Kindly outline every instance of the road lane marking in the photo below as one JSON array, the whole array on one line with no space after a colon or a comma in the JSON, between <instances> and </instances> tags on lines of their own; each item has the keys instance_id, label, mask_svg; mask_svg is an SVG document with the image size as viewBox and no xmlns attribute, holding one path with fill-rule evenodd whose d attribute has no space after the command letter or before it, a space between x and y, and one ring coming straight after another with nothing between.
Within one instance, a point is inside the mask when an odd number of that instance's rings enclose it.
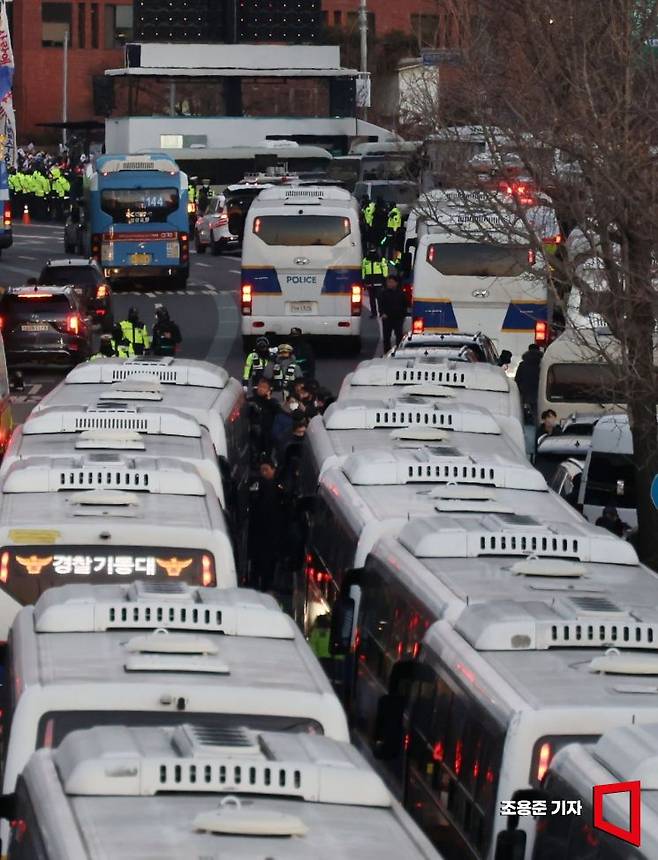
<instances>
[{"instance_id":1,"label":"road lane marking","mask_svg":"<svg viewBox=\"0 0 658 860\"><path fill-rule=\"evenodd\" d=\"M241 270L238 270L232 269L228 271L230 272L228 273L237 274L241 274Z\"/></svg>"}]
</instances>

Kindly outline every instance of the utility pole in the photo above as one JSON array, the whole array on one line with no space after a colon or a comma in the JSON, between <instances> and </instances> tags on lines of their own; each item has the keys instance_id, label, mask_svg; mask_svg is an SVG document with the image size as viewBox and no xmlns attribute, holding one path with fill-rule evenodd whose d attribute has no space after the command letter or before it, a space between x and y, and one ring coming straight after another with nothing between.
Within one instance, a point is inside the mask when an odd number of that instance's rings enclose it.
<instances>
[{"instance_id":1,"label":"utility pole","mask_svg":"<svg viewBox=\"0 0 658 860\"><path fill-rule=\"evenodd\" d=\"M359 0L359 21L360 43L360 64L362 91L364 95L363 118L367 119L367 96L368 78L367 74L368 70L368 57L367 30L368 26L367 11L367 0Z\"/></svg>"},{"instance_id":2,"label":"utility pole","mask_svg":"<svg viewBox=\"0 0 658 860\"><path fill-rule=\"evenodd\" d=\"M68 58L69 36L69 29L64 31L63 56L63 91L62 114L62 122L67 124L68 114ZM67 130L65 126L62 129L62 143L65 148L67 144Z\"/></svg>"}]
</instances>

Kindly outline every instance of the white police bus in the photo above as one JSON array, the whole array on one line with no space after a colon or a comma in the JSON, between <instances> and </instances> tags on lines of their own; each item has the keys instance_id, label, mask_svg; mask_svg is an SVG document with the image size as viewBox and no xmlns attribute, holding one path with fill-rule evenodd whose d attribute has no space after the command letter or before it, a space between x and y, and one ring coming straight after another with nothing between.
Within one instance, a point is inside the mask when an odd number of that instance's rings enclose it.
<instances>
[{"instance_id":1,"label":"white police bus","mask_svg":"<svg viewBox=\"0 0 658 860\"><path fill-rule=\"evenodd\" d=\"M177 726L188 723L207 733L232 734L241 726L256 730L322 734L339 741L350 740L345 714L323 671L298 629L271 597L244 589L215 590L189 587L184 583L137 582L129 586L65 586L45 592L34 607L23 608L13 625L7 650L3 710L4 767L3 793L13 793L17 779L35 749L57 747L70 732L95 726Z\"/></svg>"},{"instance_id":2,"label":"white police bus","mask_svg":"<svg viewBox=\"0 0 658 860\"><path fill-rule=\"evenodd\" d=\"M104 856L135 860L150 856L159 859L229 857L233 860L250 860L255 857L284 857L290 860L336 860L336 856L374 860L442 860L438 854L356 750L348 744L317 736L304 738L267 730L207 728L184 724L176 728L103 726L71 733L57 749L42 749L33 754L20 778L15 797L4 801L4 814L12 820L8 860L94 860L100 850ZM116 767L117 755L130 766L128 770Z\"/></svg>"},{"instance_id":3,"label":"white police bus","mask_svg":"<svg viewBox=\"0 0 658 860\"><path fill-rule=\"evenodd\" d=\"M456 407L427 398L409 395L375 401L346 398L332 404L323 415L314 417L309 424L301 468L301 493L307 496L314 495L320 475L328 468L339 465L352 453L365 449L386 449L445 443L450 446L480 454L486 451L492 455L524 452L525 445L522 428L517 419L509 416L493 416L481 407L466 404Z\"/></svg>"},{"instance_id":4,"label":"white police bus","mask_svg":"<svg viewBox=\"0 0 658 860\"><path fill-rule=\"evenodd\" d=\"M361 284L362 249L357 201L346 191L337 187L283 186L263 190L251 206L246 219L242 256L241 305L243 343L246 349L251 347L256 337L262 335L287 336L292 327L298 327L312 337L331 337L348 344L357 352L360 345L362 289Z\"/></svg>"},{"instance_id":5,"label":"white police bus","mask_svg":"<svg viewBox=\"0 0 658 860\"><path fill-rule=\"evenodd\" d=\"M440 398L450 405L469 403L483 407L494 415L512 416L523 424L523 415L519 392L515 382L507 377L503 369L489 364L454 361L440 356L425 358L410 358L406 361L385 358L368 360L360 363L353 372L346 376L340 389L338 400L350 397L365 399L380 399L387 396L395 396L399 393Z\"/></svg>"},{"instance_id":6,"label":"white police bus","mask_svg":"<svg viewBox=\"0 0 658 860\"><path fill-rule=\"evenodd\" d=\"M232 587L238 583L232 540L219 502L212 489L190 465L175 460L143 461L116 453L109 455L92 453L67 461L45 457L15 463L4 476L0 496L0 640L6 640L7 630L21 604L33 603L43 591L54 586L75 582L104 583L142 579L164 584L179 581L214 588Z\"/></svg>"}]
</instances>

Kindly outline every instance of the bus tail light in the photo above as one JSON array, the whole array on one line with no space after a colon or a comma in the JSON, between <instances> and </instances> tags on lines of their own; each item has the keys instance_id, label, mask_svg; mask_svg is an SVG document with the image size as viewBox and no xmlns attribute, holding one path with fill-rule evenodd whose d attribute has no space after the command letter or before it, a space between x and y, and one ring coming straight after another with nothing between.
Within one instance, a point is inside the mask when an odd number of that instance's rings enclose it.
<instances>
[{"instance_id":1,"label":"bus tail light","mask_svg":"<svg viewBox=\"0 0 658 860\"><path fill-rule=\"evenodd\" d=\"M353 284L351 288L351 316L361 316L362 298L362 288L360 284Z\"/></svg>"},{"instance_id":2,"label":"bus tail light","mask_svg":"<svg viewBox=\"0 0 658 860\"><path fill-rule=\"evenodd\" d=\"M5 583L7 582L9 573L9 552L5 551L0 556L0 582Z\"/></svg>"},{"instance_id":3,"label":"bus tail light","mask_svg":"<svg viewBox=\"0 0 658 860\"><path fill-rule=\"evenodd\" d=\"M241 311L243 316L250 316L252 313L252 285L248 284L242 284L241 291Z\"/></svg>"},{"instance_id":4,"label":"bus tail light","mask_svg":"<svg viewBox=\"0 0 658 860\"><path fill-rule=\"evenodd\" d=\"M412 322L412 334L423 334L424 330L424 322L422 318L414 318Z\"/></svg>"},{"instance_id":5,"label":"bus tail light","mask_svg":"<svg viewBox=\"0 0 658 860\"><path fill-rule=\"evenodd\" d=\"M96 295L96 299L100 300L106 298L108 295L108 288L106 284L101 284L97 286Z\"/></svg>"},{"instance_id":6,"label":"bus tail light","mask_svg":"<svg viewBox=\"0 0 658 860\"><path fill-rule=\"evenodd\" d=\"M91 257L99 263L101 259L102 239L102 234L93 234L91 238Z\"/></svg>"},{"instance_id":7,"label":"bus tail light","mask_svg":"<svg viewBox=\"0 0 658 860\"><path fill-rule=\"evenodd\" d=\"M536 778L538 783L540 784L550 764L553 754L553 750L552 746L549 742L545 742L540 746L537 762Z\"/></svg>"},{"instance_id":8,"label":"bus tail light","mask_svg":"<svg viewBox=\"0 0 658 860\"><path fill-rule=\"evenodd\" d=\"M10 230L12 225L12 218L11 203L8 201L4 201L3 206L3 225L5 230Z\"/></svg>"},{"instance_id":9,"label":"bus tail light","mask_svg":"<svg viewBox=\"0 0 658 860\"><path fill-rule=\"evenodd\" d=\"M179 233L180 249L180 263L187 263L189 260L189 237L187 233Z\"/></svg>"},{"instance_id":10,"label":"bus tail light","mask_svg":"<svg viewBox=\"0 0 658 860\"><path fill-rule=\"evenodd\" d=\"M535 343L539 346L547 346L549 341L549 331L548 322L541 320L537 320L535 323L535 332L534 337Z\"/></svg>"},{"instance_id":11,"label":"bus tail light","mask_svg":"<svg viewBox=\"0 0 658 860\"><path fill-rule=\"evenodd\" d=\"M211 557L205 554L202 557L202 584L204 587L215 586L215 578Z\"/></svg>"}]
</instances>

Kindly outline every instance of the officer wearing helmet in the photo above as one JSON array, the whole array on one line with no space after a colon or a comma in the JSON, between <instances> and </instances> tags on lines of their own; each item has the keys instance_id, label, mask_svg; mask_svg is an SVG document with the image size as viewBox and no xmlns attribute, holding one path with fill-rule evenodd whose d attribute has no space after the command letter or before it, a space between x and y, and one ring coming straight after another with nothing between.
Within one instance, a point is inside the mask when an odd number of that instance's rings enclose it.
<instances>
[{"instance_id":1,"label":"officer wearing helmet","mask_svg":"<svg viewBox=\"0 0 658 860\"><path fill-rule=\"evenodd\" d=\"M292 386L297 379L301 379L303 374L297 362L291 345L287 343L283 343L278 346L276 355L274 359L267 367L264 372L264 376L272 381L274 390L278 392L287 392Z\"/></svg>"},{"instance_id":2,"label":"officer wearing helmet","mask_svg":"<svg viewBox=\"0 0 658 860\"><path fill-rule=\"evenodd\" d=\"M125 347L129 357L136 355L143 355L150 349L151 341L146 325L142 322L136 307L131 306L126 319L120 321L115 328L115 339L119 345Z\"/></svg>"},{"instance_id":3,"label":"officer wearing helmet","mask_svg":"<svg viewBox=\"0 0 658 860\"><path fill-rule=\"evenodd\" d=\"M155 320L152 335L152 354L160 356L169 356L173 357L176 353L178 346L182 341L182 338L179 326L170 318L169 311L165 306L158 304L155 308Z\"/></svg>"},{"instance_id":4,"label":"officer wearing helmet","mask_svg":"<svg viewBox=\"0 0 658 860\"><path fill-rule=\"evenodd\" d=\"M268 338L263 336L256 339L255 349L247 355L243 371L243 385L245 388L249 386L254 387L265 371L265 370L271 362L270 344Z\"/></svg>"}]
</instances>

